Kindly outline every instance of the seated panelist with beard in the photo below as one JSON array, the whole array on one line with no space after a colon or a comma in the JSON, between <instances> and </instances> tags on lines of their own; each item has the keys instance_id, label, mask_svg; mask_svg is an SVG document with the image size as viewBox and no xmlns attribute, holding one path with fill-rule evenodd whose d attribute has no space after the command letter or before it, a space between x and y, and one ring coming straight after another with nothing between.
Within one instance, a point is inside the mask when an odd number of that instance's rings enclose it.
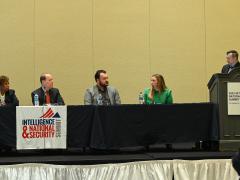
<instances>
[{"instance_id":1,"label":"seated panelist with beard","mask_svg":"<svg viewBox=\"0 0 240 180\"><path fill-rule=\"evenodd\" d=\"M95 77L96 85L87 89L85 93L84 100L84 104L87 105L116 105L121 104L121 102L119 94L116 88L109 86L108 76L106 71L104 70L97 70L95 74Z\"/></svg>"}]
</instances>

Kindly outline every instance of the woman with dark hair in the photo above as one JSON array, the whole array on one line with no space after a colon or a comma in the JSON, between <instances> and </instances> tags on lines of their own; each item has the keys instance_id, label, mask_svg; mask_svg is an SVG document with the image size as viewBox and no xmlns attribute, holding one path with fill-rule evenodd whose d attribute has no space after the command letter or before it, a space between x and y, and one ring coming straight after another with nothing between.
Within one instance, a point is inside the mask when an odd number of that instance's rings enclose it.
<instances>
[{"instance_id":1,"label":"woman with dark hair","mask_svg":"<svg viewBox=\"0 0 240 180\"><path fill-rule=\"evenodd\" d=\"M151 78L151 88L148 88L144 90L144 100L145 104L172 104L173 102L172 91L166 87L164 79L162 75L158 74L153 74Z\"/></svg>"},{"instance_id":2,"label":"woman with dark hair","mask_svg":"<svg viewBox=\"0 0 240 180\"><path fill-rule=\"evenodd\" d=\"M3 75L4 76L0 76L0 106L17 106L19 105L19 101L15 94L15 91L9 88L9 79L8 77Z\"/></svg>"}]
</instances>

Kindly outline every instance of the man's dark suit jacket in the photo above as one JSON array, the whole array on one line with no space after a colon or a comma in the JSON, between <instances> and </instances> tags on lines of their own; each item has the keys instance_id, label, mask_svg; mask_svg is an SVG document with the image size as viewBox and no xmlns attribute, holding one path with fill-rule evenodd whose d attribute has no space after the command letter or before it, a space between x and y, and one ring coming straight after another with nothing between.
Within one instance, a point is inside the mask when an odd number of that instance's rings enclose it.
<instances>
[{"instance_id":1,"label":"man's dark suit jacket","mask_svg":"<svg viewBox=\"0 0 240 180\"><path fill-rule=\"evenodd\" d=\"M50 103L53 104L61 105L65 105L64 101L58 89L57 88L53 88L49 90L50 99ZM46 99L44 90L43 90L42 87L41 87L37 89L31 93L32 100L33 106L34 104L34 95L37 94L38 94L39 98L39 105L42 105L46 103Z\"/></svg>"},{"instance_id":2,"label":"man's dark suit jacket","mask_svg":"<svg viewBox=\"0 0 240 180\"><path fill-rule=\"evenodd\" d=\"M223 66L221 73L223 73L228 74L229 68L230 70L230 66L231 65L227 64ZM235 68L240 67L240 63L238 62L237 62L232 69L233 70Z\"/></svg>"},{"instance_id":3,"label":"man's dark suit jacket","mask_svg":"<svg viewBox=\"0 0 240 180\"><path fill-rule=\"evenodd\" d=\"M9 89L5 94L5 100L6 106L19 106L19 101L15 94L15 91L11 89Z\"/></svg>"},{"instance_id":4,"label":"man's dark suit jacket","mask_svg":"<svg viewBox=\"0 0 240 180\"><path fill-rule=\"evenodd\" d=\"M235 169L239 176L240 176L240 156L239 152L235 154L232 158L232 165L234 169Z\"/></svg>"}]
</instances>

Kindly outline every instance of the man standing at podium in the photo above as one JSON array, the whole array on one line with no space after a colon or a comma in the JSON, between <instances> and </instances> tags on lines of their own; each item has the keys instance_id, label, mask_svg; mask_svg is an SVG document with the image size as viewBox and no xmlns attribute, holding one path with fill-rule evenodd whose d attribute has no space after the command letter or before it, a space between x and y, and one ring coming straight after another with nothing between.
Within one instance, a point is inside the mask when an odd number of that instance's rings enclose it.
<instances>
[{"instance_id":1,"label":"man standing at podium","mask_svg":"<svg viewBox=\"0 0 240 180\"><path fill-rule=\"evenodd\" d=\"M51 74L45 73L41 75L40 78L41 87L37 89L31 93L32 98L32 102L34 105L34 95L37 94L39 99L39 105L50 105L48 104L57 105L65 105L64 101L58 89L57 88L53 88L53 78Z\"/></svg>"},{"instance_id":2,"label":"man standing at podium","mask_svg":"<svg viewBox=\"0 0 240 180\"><path fill-rule=\"evenodd\" d=\"M240 64L238 60L238 52L235 50L230 50L232 51L228 51L226 54L227 63L229 64L224 65L221 72L222 73L228 74L229 73L234 69L238 67L240 67Z\"/></svg>"}]
</instances>

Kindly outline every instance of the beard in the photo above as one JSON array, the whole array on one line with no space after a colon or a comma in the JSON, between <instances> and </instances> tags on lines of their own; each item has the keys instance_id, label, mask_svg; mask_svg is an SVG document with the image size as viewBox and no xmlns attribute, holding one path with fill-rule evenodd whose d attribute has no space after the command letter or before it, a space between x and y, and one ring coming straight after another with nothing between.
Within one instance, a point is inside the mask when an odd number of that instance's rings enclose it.
<instances>
[{"instance_id":1,"label":"beard","mask_svg":"<svg viewBox=\"0 0 240 180\"><path fill-rule=\"evenodd\" d=\"M99 85L103 87L107 87L109 84L109 82L107 81L104 83L100 82L100 84Z\"/></svg>"}]
</instances>

